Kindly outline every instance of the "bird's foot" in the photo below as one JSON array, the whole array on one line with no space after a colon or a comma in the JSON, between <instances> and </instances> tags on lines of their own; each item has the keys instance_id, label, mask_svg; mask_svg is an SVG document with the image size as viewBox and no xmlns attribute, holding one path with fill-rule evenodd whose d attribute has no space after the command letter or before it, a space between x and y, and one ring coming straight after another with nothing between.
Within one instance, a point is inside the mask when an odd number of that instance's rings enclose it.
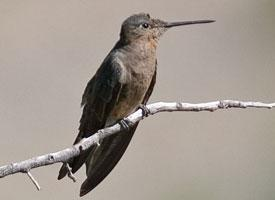
<instances>
[{"instance_id":1,"label":"bird's foot","mask_svg":"<svg viewBox=\"0 0 275 200\"><path fill-rule=\"evenodd\" d=\"M130 130L130 124L131 122L126 118L125 118L121 120L120 119L119 123L122 128L128 131Z\"/></svg>"},{"instance_id":2,"label":"bird's foot","mask_svg":"<svg viewBox=\"0 0 275 200\"><path fill-rule=\"evenodd\" d=\"M145 104L141 104L137 107L142 110L143 119L145 117L147 117L152 113L150 111Z\"/></svg>"}]
</instances>

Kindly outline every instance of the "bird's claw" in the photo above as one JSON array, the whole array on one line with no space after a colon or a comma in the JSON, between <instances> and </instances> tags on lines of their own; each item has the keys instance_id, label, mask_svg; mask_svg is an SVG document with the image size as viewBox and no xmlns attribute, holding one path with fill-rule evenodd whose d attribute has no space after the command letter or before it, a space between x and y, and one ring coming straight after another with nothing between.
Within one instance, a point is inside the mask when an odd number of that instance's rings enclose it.
<instances>
[{"instance_id":1,"label":"bird's claw","mask_svg":"<svg viewBox=\"0 0 275 200\"><path fill-rule=\"evenodd\" d=\"M143 117L147 117L152 113L150 111L145 104L140 104L138 108L142 110L142 115Z\"/></svg>"},{"instance_id":2,"label":"bird's claw","mask_svg":"<svg viewBox=\"0 0 275 200\"><path fill-rule=\"evenodd\" d=\"M121 120L120 119L119 123L122 128L127 130L128 132L130 129L130 121L125 118Z\"/></svg>"}]
</instances>

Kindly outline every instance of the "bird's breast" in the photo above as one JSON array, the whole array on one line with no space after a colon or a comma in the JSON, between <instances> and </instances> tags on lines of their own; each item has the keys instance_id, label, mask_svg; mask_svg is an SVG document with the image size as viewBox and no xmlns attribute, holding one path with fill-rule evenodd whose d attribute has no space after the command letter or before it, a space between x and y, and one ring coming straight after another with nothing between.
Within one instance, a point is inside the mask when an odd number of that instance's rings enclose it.
<instances>
[{"instance_id":1,"label":"bird's breast","mask_svg":"<svg viewBox=\"0 0 275 200\"><path fill-rule=\"evenodd\" d=\"M121 119L125 117L136 110L136 109L142 102L147 91L149 87L156 69L156 63L155 59L151 59L150 61L144 61L144 60L137 63L132 63L132 65L127 65L128 63L127 62L125 67L126 71L126 83L123 84L118 100L112 112L111 116L116 120Z\"/></svg>"}]
</instances>

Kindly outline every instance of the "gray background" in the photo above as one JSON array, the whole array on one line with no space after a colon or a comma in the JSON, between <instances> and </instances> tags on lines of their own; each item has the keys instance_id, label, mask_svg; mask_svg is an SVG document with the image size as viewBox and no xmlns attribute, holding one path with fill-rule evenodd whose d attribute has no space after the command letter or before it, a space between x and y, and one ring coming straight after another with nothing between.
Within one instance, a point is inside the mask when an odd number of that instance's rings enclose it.
<instances>
[{"instance_id":1,"label":"gray background","mask_svg":"<svg viewBox=\"0 0 275 200\"><path fill-rule=\"evenodd\" d=\"M59 150L71 145L77 133L78 121L82 112L79 105L82 93L88 81L118 38L121 22L132 13L148 12L153 16L168 20L216 19L217 23L176 28L167 32L160 42L158 53L159 61L157 83L150 102L163 101L205 102L220 99L230 99L253 100L269 102L275 101L274 83L275 67L275 0L203 0L189 1L185 0L155 1L142 0L136 1L73 0L44 1L34 0L0 0L0 158L1 165L38 155ZM212 113L165 113L148 118L141 123L126 153L113 172L92 192L82 199L167 199L240 200L257 199L270 200L275 199L275 114L274 110L251 109L219 111ZM0 179L0 199L78 199L79 187L84 178L84 168L77 174L78 182L74 184L68 179L61 181L56 180L60 164L32 170L43 189L38 193L26 175L19 174Z\"/></svg>"}]
</instances>

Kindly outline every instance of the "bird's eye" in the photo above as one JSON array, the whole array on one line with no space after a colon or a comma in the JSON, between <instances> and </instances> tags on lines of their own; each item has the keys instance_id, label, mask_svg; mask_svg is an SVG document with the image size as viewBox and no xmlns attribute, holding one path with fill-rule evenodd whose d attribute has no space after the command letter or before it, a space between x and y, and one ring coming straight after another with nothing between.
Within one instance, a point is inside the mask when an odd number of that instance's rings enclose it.
<instances>
[{"instance_id":1,"label":"bird's eye","mask_svg":"<svg viewBox=\"0 0 275 200\"><path fill-rule=\"evenodd\" d=\"M148 27L149 29L149 24L148 23L145 23L141 24L142 27L147 29Z\"/></svg>"}]
</instances>

